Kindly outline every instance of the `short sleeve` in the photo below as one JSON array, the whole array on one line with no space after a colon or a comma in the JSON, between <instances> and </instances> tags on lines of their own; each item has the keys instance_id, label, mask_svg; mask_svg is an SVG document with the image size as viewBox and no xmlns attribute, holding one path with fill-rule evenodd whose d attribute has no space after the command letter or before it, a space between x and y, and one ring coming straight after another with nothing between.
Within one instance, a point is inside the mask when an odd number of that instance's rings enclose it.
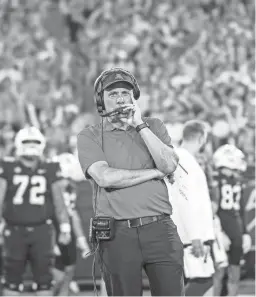
<instances>
[{"instance_id":1,"label":"short sleeve","mask_svg":"<svg viewBox=\"0 0 256 297\"><path fill-rule=\"evenodd\" d=\"M173 148L173 147L170 135L169 134L166 127L162 121L160 119L156 118L149 118L145 120L148 122L148 123L152 132L165 144Z\"/></svg>"},{"instance_id":2,"label":"short sleeve","mask_svg":"<svg viewBox=\"0 0 256 297\"><path fill-rule=\"evenodd\" d=\"M62 180L64 178L62 172L62 171L58 162L52 162L51 161L49 170L51 174L51 182L53 183L57 181Z\"/></svg>"},{"instance_id":3,"label":"short sleeve","mask_svg":"<svg viewBox=\"0 0 256 297\"><path fill-rule=\"evenodd\" d=\"M2 160L0 160L0 178L4 178L4 168Z\"/></svg>"},{"instance_id":4,"label":"short sleeve","mask_svg":"<svg viewBox=\"0 0 256 297\"><path fill-rule=\"evenodd\" d=\"M90 177L87 173L88 168L94 163L100 161L105 161L107 162L105 155L100 145L95 138L93 134L89 130L85 130L80 133L77 138L77 145L78 157L80 165L86 178L90 178Z\"/></svg>"},{"instance_id":5,"label":"short sleeve","mask_svg":"<svg viewBox=\"0 0 256 297\"><path fill-rule=\"evenodd\" d=\"M13 166L8 166L8 162L7 164L4 160L0 160L0 178L3 179L8 180L8 174L9 176L8 170L8 168L10 172L10 168ZM10 165L13 163L9 163Z\"/></svg>"}]
</instances>

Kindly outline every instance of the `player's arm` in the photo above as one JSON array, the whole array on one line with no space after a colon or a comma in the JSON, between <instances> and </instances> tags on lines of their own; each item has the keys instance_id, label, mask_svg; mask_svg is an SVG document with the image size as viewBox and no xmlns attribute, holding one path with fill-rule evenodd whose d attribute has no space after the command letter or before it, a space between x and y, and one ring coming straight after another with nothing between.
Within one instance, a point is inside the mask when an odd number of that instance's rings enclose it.
<instances>
[{"instance_id":1,"label":"player's arm","mask_svg":"<svg viewBox=\"0 0 256 297\"><path fill-rule=\"evenodd\" d=\"M209 188L209 192L212 205L213 212L214 216L217 212L219 207L220 197L221 199L220 195L219 182L216 176L216 174L211 180L210 184L208 184Z\"/></svg>"},{"instance_id":2,"label":"player's arm","mask_svg":"<svg viewBox=\"0 0 256 297\"><path fill-rule=\"evenodd\" d=\"M243 188L242 186L241 194L240 205L240 209L239 211L242 223L243 233L243 234L247 234L249 233L246 226L245 213L245 205L246 207L245 203L244 194Z\"/></svg>"},{"instance_id":3,"label":"player's arm","mask_svg":"<svg viewBox=\"0 0 256 297\"><path fill-rule=\"evenodd\" d=\"M245 218L245 211L246 206L244 197L243 192L244 186L242 186L241 196L240 203L240 214L242 223L243 233L243 239L242 237L243 245L243 253L246 254L251 250L252 244L252 240L248 230L247 231L247 226Z\"/></svg>"},{"instance_id":4,"label":"player's arm","mask_svg":"<svg viewBox=\"0 0 256 297\"><path fill-rule=\"evenodd\" d=\"M84 237L83 227L82 226L81 219L76 209L75 208L72 212L71 220L72 220L73 231L74 231L76 238L83 237Z\"/></svg>"},{"instance_id":5,"label":"player's arm","mask_svg":"<svg viewBox=\"0 0 256 297\"><path fill-rule=\"evenodd\" d=\"M77 243L79 247L84 246L89 250L90 250L86 237L83 230L82 223L81 219L76 209L74 209L72 213L71 219L72 221L73 230L75 234L77 242Z\"/></svg>"},{"instance_id":6,"label":"player's arm","mask_svg":"<svg viewBox=\"0 0 256 297\"><path fill-rule=\"evenodd\" d=\"M7 181L4 179L0 177L0 222L2 221L3 207L5 197L7 188Z\"/></svg>"},{"instance_id":7,"label":"player's arm","mask_svg":"<svg viewBox=\"0 0 256 297\"><path fill-rule=\"evenodd\" d=\"M80 250L82 254L82 257L85 258L89 256L90 254L90 250L91 250L83 231L83 229L80 217L76 209L75 208L72 212L71 220L72 220L73 231L74 231L76 238L76 242L77 246Z\"/></svg>"},{"instance_id":8,"label":"player's arm","mask_svg":"<svg viewBox=\"0 0 256 297\"><path fill-rule=\"evenodd\" d=\"M63 194L63 185L61 180L57 180L59 181L55 181L52 185L53 202L55 211L56 217L60 226L60 231L63 232L70 232L71 230L68 212L64 201Z\"/></svg>"}]
</instances>

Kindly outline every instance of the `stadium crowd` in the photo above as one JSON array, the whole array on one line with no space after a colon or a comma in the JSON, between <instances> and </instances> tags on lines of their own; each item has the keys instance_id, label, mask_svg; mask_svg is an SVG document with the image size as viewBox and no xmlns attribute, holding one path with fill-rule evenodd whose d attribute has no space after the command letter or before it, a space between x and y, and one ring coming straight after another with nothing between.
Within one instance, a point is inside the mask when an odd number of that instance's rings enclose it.
<instances>
[{"instance_id":1,"label":"stadium crowd","mask_svg":"<svg viewBox=\"0 0 256 297\"><path fill-rule=\"evenodd\" d=\"M0 3L0 61L1 65L0 76L0 122L1 128L0 155L11 152L13 136L28 119L42 127L50 143L49 154L67 150L73 147L75 136L82 128L84 124L97 120L93 102L92 86L95 79L102 70L113 66L121 66L131 71L137 77L142 90L140 106L145 114L160 117L169 127L173 137L178 139L182 125L186 120L195 118L207 120L212 127L216 147L227 141L235 143L249 156L250 163L254 161L254 109L255 105L254 44L254 16L253 1L247 0L224 1L220 0L166 1L126 1L122 0L94 1L44 0L46 1L6 0Z\"/></svg>"}]
</instances>

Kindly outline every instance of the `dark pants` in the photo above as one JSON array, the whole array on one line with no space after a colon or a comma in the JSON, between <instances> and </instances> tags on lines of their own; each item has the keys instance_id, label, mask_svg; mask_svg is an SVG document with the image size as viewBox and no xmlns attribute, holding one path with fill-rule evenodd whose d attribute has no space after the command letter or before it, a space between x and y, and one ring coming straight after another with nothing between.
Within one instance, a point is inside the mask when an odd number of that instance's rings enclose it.
<instances>
[{"instance_id":1,"label":"dark pants","mask_svg":"<svg viewBox=\"0 0 256 297\"><path fill-rule=\"evenodd\" d=\"M102 266L103 277L105 282L108 295L119 296L142 296L142 269L144 268L150 283L151 294L155 296L184 296L183 258L183 246L179 237L176 226L168 216L160 221L151 223L140 227L130 228L127 226L117 224L116 229L115 238L111 241L101 242L100 247L100 258Z\"/></svg>"},{"instance_id":2,"label":"dark pants","mask_svg":"<svg viewBox=\"0 0 256 297\"><path fill-rule=\"evenodd\" d=\"M71 241L66 245L58 243L58 246L61 254L55 257L55 268L61 271L64 271L67 266L75 265L76 264L77 254L76 239L74 233L72 229L71 236ZM57 233L57 239L58 237L59 233L58 235Z\"/></svg>"},{"instance_id":3,"label":"dark pants","mask_svg":"<svg viewBox=\"0 0 256 297\"><path fill-rule=\"evenodd\" d=\"M224 212L223 212L219 214L220 219L222 228L229 238L231 242L228 254L229 258L229 264L234 265L239 265L243 255L242 241L243 233L242 222L241 218L233 216Z\"/></svg>"},{"instance_id":4,"label":"dark pants","mask_svg":"<svg viewBox=\"0 0 256 297\"><path fill-rule=\"evenodd\" d=\"M198 278L190 280L188 280L188 282L185 288L185 295L188 296L203 296L213 285L213 281L212 277L208 277L210 278Z\"/></svg>"},{"instance_id":5,"label":"dark pants","mask_svg":"<svg viewBox=\"0 0 256 297\"><path fill-rule=\"evenodd\" d=\"M15 290L22 282L25 270L26 264L30 260L34 281L41 287L47 287L51 286L52 276L51 270L53 265L53 237L54 233L52 224L44 224L32 227L12 226L7 225L4 230L3 256L4 279L7 286L10 285L15 286Z\"/></svg>"}]
</instances>

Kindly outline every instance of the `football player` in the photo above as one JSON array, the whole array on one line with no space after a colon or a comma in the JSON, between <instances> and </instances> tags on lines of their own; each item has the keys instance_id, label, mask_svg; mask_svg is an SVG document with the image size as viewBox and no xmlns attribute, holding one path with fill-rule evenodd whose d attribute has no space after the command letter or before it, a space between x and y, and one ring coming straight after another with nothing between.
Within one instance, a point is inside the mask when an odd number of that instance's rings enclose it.
<instances>
[{"instance_id":1,"label":"football player","mask_svg":"<svg viewBox=\"0 0 256 297\"><path fill-rule=\"evenodd\" d=\"M227 287L228 292L228 296L232 296L237 295L238 291L240 276L240 262L244 253L248 252L250 248L250 237L247 232L244 220L244 211L243 188L244 188L243 175L246 169L246 162L243 152L233 145L227 144L222 146L214 153L213 158L214 166L216 170L214 178L214 202L217 208L217 214L220 220L222 229L230 241L230 244L228 254L229 259ZM225 268L219 268L215 274L214 283L214 296L220 296L222 287L222 282L225 272Z\"/></svg>"},{"instance_id":2,"label":"football player","mask_svg":"<svg viewBox=\"0 0 256 297\"><path fill-rule=\"evenodd\" d=\"M7 157L0 162L0 221L3 217L5 224L3 232L3 266L4 288L4 295L19 295L23 288L22 279L27 261L30 261L31 266L36 289L37 295L52 295L52 274L54 234L53 221L53 217L57 217L60 230L59 241L66 245L70 240L70 233L71 229L68 215L63 198L61 184L61 172L58 164L51 161L48 162L43 159L43 153L46 143L45 137L42 134L36 127L27 127L19 131L15 138L15 158Z\"/></svg>"},{"instance_id":3,"label":"football player","mask_svg":"<svg viewBox=\"0 0 256 297\"><path fill-rule=\"evenodd\" d=\"M64 153L55 157L55 161L58 161L60 165L63 177L62 184L64 191L64 198L70 218L71 224L71 241L67 246L59 243L56 249L57 253L55 267L53 270L55 282L55 295L64 296L69 296L70 284L74 276L77 253L77 246L80 250L84 258L90 255L90 249L83 231L83 229L80 217L76 208L76 201L77 197L76 182L78 182L85 179L78 161L75 156L69 153ZM59 228L57 228L57 233L59 232Z\"/></svg>"}]
</instances>

